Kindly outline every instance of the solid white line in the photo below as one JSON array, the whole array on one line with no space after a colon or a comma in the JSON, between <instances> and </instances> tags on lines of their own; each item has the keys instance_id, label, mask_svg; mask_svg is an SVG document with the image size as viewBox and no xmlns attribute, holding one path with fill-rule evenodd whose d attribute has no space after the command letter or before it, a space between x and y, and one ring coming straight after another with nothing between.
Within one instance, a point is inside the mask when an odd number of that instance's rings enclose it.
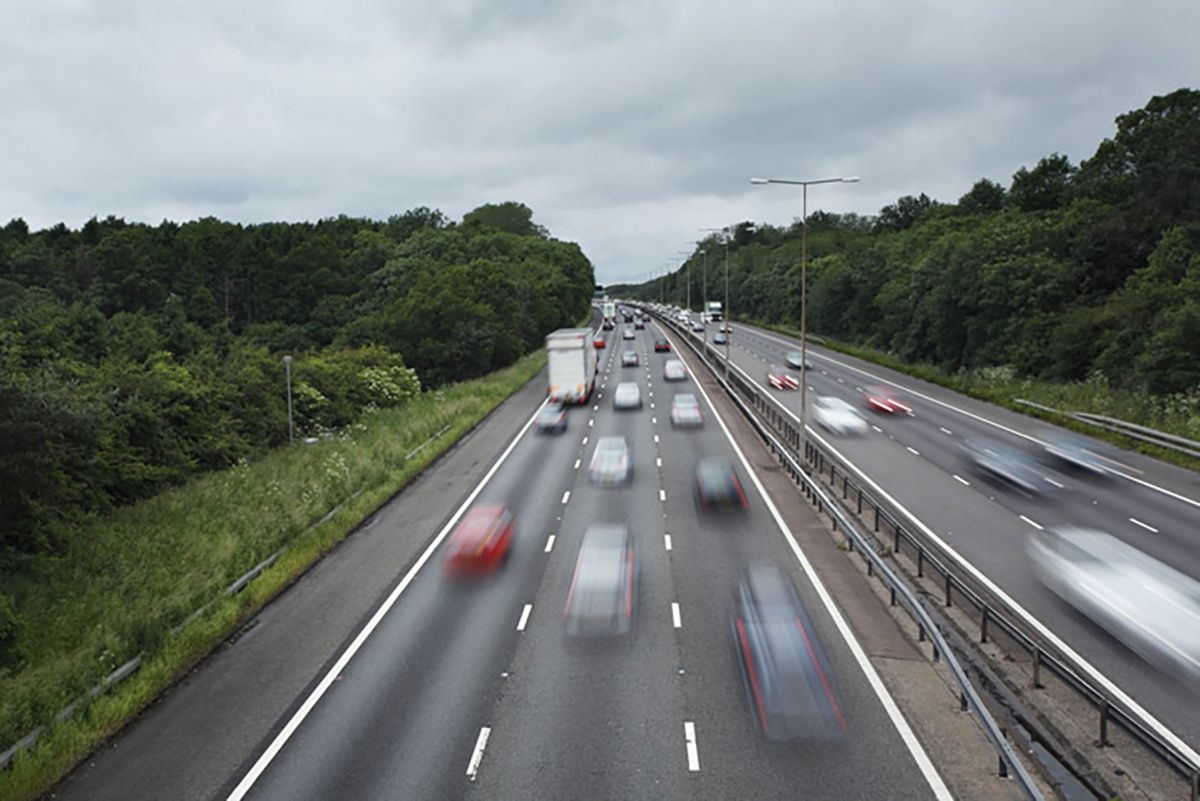
<instances>
[{"instance_id":1,"label":"solid white line","mask_svg":"<svg viewBox=\"0 0 1200 801\"><path fill-rule=\"evenodd\" d=\"M476 777L491 730L490 727L482 727L469 763L467 769L466 773L470 781L474 781Z\"/></svg>"},{"instance_id":2,"label":"solid white line","mask_svg":"<svg viewBox=\"0 0 1200 801\"><path fill-rule=\"evenodd\" d=\"M963 485L970 486L970 482L956 474L953 474L953 478L963 484Z\"/></svg>"},{"instance_id":3,"label":"solid white line","mask_svg":"<svg viewBox=\"0 0 1200 801\"><path fill-rule=\"evenodd\" d=\"M660 489L659 492L660 501L665 502L666 496L665 489Z\"/></svg>"},{"instance_id":4,"label":"solid white line","mask_svg":"<svg viewBox=\"0 0 1200 801\"><path fill-rule=\"evenodd\" d=\"M952 435L952 431L944 427L939 426L939 430L948 435Z\"/></svg>"},{"instance_id":5,"label":"solid white line","mask_svg":"<svg viewBox=\"0 0 1200 801\"><path fill-rule=\"evenodd\" d=\"M698 772L700 768L694 722L688 721L684 723L686 749L688 768L689 772Z\"/></svg>"},{"instance_id":6,"label":"solid white line","mask_svg":"<svg viewBox=\"0 0 1200 801\"><path fill-rule=\"evenodd\" d=\"M581 464L581 459L577 459L574 465L574 469L578 470L580 468Z\"/></svg>"},{"instance_id":7,"label":"solid white line","mask_svg":"<svg viewBox=\"0 0 1200 801\"><path fill-rule=\"evenodd\" d=\"M665 551L672 551L672 539L670 534L664 534Z\"/></svg>"},{"instance_id":8,"label":"solid white line","mask_svg":"<svg viewBox=\"0 0 1200 801\"><path fill-rule=\"evenodd\" d=\"M680 608L677 602L671 602L671 608L673 627L677 629L681 629L681 621Z\"/></svg>"},{"instance_id":9,"label":"solid white line","mask_svg":"<svg viewBox=\"0 0 1200 801\"><path fill-rule=\"evenodd\" d=\"M552 550L556 539L556 535L552 534L548 536L546 545L544 549L544 553L550 553Z\"/></svg>"},{"instance_id":10,"label":"solid white line","mask_svg":"<svg viewBox=\"0 0 1200 801\"><path fill-rule=\"evenodd\" d=\"M1043 477L1046 482L1060 489L1064 488L1064 485L1049 477Z\"/></svg>"},{"instance_id":11,"label":"solid white line","mask_svg":"<svg viewBox=\"0 0 1200 801\"><path fill-rule=\"evenodd\" d=\"M1159 530L1145 523L1134 518L1130 517L1129 520L1136 525L1141 527L1153 533L1159 533Z\"/></svg>"},{"instance_id":12,"label":"solid white line","mask_svg":"<svg viewBox=\"0 0 1200 801\"><path fill-rule=\"evenodd\" d=\"M241 801L323 696L342 673L347 665L432 556L435 551L507 459L530 428L546 401L542 402L484 476L442 528L437 535L337 660L230 794L227 801ZM481 740L485 745L487 737L485 729L481 734ZM477 751L482 755L482 745L477 745Z\"/></svg>"},{"instance_id":13,"label":"solid white line","mask_svg":"<svg viewBox=\"0 0 1200 801\"><path fill-rule=\"evenodd\" d=\"M906 446L906 449L910 452L915 455L920 455L918 451L910 446Z\"/></svg>"},{"instance_id":14,"label":"solid white line","mask_svg":"<svg viewBox=\"0 0 1200 801\"><path fill-rule=\"evenodd\" d=\"M1022 514L1018 517L1028 524L1038 530L1044 530L1044 527L1028 517Z\"/></svg>"},{"instance_id":15,"label":"solid white line","mask_svg":"<svg viewBox=\"0 0 1200 801\"><path fill-rule=\"evenodd\" d=\"M532 610L532 604L525 604L524 608L517 626L517 631L524 631Z\"/></svg>"},{"instance_id":16,"label":"solid white line","mask_svg":"<svg viewBox=\"0 0 1200 801\"><path fill-rule=\"evenodd\" d=\"M570 489L564 492L564 493L560 502L564 505L568 503L571 493Z\"/></svg>"}]
</instances>

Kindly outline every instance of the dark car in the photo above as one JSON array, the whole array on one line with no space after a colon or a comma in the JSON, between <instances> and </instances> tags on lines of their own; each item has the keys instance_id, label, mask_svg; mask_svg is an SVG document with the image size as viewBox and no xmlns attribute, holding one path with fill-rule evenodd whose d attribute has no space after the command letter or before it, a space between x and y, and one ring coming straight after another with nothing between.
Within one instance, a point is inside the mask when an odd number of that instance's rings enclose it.
<instances>
[{"instance_id":1,"label":"dark car","mask_svg":"<svg viewBox=\"0 0 1200 801\"><path fill-rule=\"evenodd\" d=\"M792 368L799 370L812 369L812 365L810 361L806 361L800 351L791 351L786 354L785 360L787 365Z\"/></svg>"},{"instance_id":2,"label":"dark car","mask_svg":"<svg viewBox=\"0 0 1200 801\"><path fill-rule=\"evenodd\" d=\"M628 350L623 353L621 359L621 367L637 367L639 364L639 357L637 352L632 350Z\"/></svg>"},{"instance_id":3,"label":"dark car","mask_svg":"<svg viewBox=\"0 0 1200 801\"><path fill-rule=\"evenodd\" d=\"M1118 468L1125 467L1118 459L1119 453L1111 447L1094 440L1062 430L1046 430L1042 435L1047 459L1057 465L1073 472L1104 476L1112 475Z\"/></svg>"},{"instance_id":4,"label":"dark car","mask_svg":"<svg viewBox=\"0 0 1200 801\"><path fill-rule=\"evenodd\" d=\"M840 739L846 733L846 725L839 701L833 674L811 621L790 581L774 565L752 565L736 590L732 626L733 644L752 717L762 732L770 739Z\"/></svg>"},{"instance_id":5,"label":"dark car","mask_svg":"<svg viewBox=\"0 0 1200 801\"><path fill-rule=\"evenodd\" d=\"M696 471L696 498L700 508L712 510L741 510L748 507L748 500L734 469L728 461L721 459L704 459L698 465Z\"/></svg>"},{"instance_id":6,"label":"dark car","mask_svg":"<svg viewBox=\"0 0 1200 801\"><path fill-rule=\"evenodd\" d=\"M1033 460L1026 454L1017 448L989 438L965 439L962 446L965 457L969 460L975 471L1024 493L1032 495L1041 494L1047 487L1047 483Z\"/></svg>"},{"instance_id":7,"label":"dark car","mask_svg":"<svg viewBox=\"0 0 1200 801\"><path fill-rule=\"evenodd\" d=\"M488 573L494 570L505 561L509 555L514 528L514 516L504 504L492 503L472 507L465 515L448 539L444 568L447 573L456 575Z\"/></svg>"},{"instance_id":8,"label":"dark car","mask_svg":"<svg viewBox=\"0 0 1200 801\"><path fill-rule=\"evenodd\" d=\"M654 345L654 352L670 352L670 345L668 341L660 338L655 340Z\"/></svg>"},{"instance_id":9,"label":"dark car","mask_svg":"<svg viewBox=\"0 0 1200 801\"><path fill-rule=\"evenodd\" d=\"M538 413L535 419L534 426L536 431L544 433L563 433L567 427L567 415L563 406L560 402L551 401L544 405Z\"/></svg>"},{"instance_id":10,"label":"dark car","mask_svg":"<svg viewBox=\"0 0 1200 801\"><path fill-rule=\"evenodd\" d=\"M632 630L636 611L637 566L632 539L625 525L605 524L591 526L585 532L569 589L564 613L566 633L573 636L608 636L628 634Z\"/></svg>"}]
</instances>

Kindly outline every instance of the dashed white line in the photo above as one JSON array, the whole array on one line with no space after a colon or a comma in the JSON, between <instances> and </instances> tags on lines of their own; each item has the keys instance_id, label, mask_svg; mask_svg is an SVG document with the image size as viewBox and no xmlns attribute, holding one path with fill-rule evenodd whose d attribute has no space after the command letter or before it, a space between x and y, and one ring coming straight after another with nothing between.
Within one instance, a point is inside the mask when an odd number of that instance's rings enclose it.
<instances>
[{"instance_id":1,"label":"dashed white line","mask_svg":"<svg viewBox=\"0 0 1200 801\"><path fill-rule=\"evenodd\" d=\"M1044 527L1028 517L1024 515L1019 515L1020 519L1021 519L1028 524L1038 530L1043 530Z\"/></svg>"},{"instance_id":2,"label":"dashed white line","mask_svg":"<svg viewBox=\"0 0 1200 801\"><path fill-rule=\"evenodd\" d=\"M657 468L662 466L662 461L661 457L656 457L656 464Z\"/></svg>"},{"instance_id":3,"label":"dashed white line","mask_svg":"<svg viewBox=\"0 0 1200 801\"><path fill-rule=\"evenodd\" d=\"M586 446L588 442L588 437L586 436L582 438L582 440L581 444Z\"/></svg>"},{"instance_id":4,"label":"dashed white line","mask_svg":"<svg viewBox=\"0 0 1200 801\"><path fill-rule=\"evenodd\" d=\"M532 610L532 604L525 604L524 608L517 626L517 631L524 631Z\"/></svg>"},{"instance_id":5,"label":"dashed white line","mask_svg":"<svg viewBox=\"0 0 1200 801\"><path fill-rule=\"evenodd\" d=\"M1064 485L1049 477L1043 477L1046 482L1060 489L1064 488Z\"/></svg>"},{"instance_id":6,"label":"dashed white line","mask_svg":"<svg viewBox=\"0 0 1200 801\"><path fill-rule=\"evenodd\" d=\"M684 724L686 748L688 767L689 772L698 772L700 767L694 723L687 720Z\"/></svg>"},{"instance_id":7,"label":"dashed white line","mask_svg":"<svg viewBox=\"0 0 1200 801\"><path fill-rule=\"evenodd\" d=\"M939 430L945 434L948 435L953 435L952 431L944 427L939 426Z\"/></svg>"},{"instance_id":8,"label":"dashed white line","mask_svg":"<svg viewBox=\"0 0 1200 801\"><path fill-rule=\"evenodd\" d=\"M482 727L469 763L467 769L466 773L470 781L474 781L476 777L490 733L490 727Z\"/></svg>"},{"instance_id":9,"label":"dashed white line","mask_svg":"<svg viewBox=\"0 0 1200 801\"><path fill-rule=\"evenodd\" d=\"M593 411L598 411L599 407L597 403L593 408L595 410Z\"/></svg>"},{"instance_id":10,"label":"dashed white line","mask_svg":"<svg viewBox=\"0 0 1200 801\"><path fill-rule=\"evenodd\" d=\"M655 434L654 437L654 442L657 443L659 442L659 435Z\"/></svg>"},{"instance_id":11,"label":"dashed white line","mask_svg":"<svg viewBox=\"0 0 1200 801\"><path fill-rule=\"evenodd\" d=\"M654 401L653 403L652 401L649 405L651 409L654 409L655 407Z\"/></svg>"},{"instance_id":12,"label":"dashed white line","mask_svg":"<svg viewBox=\"0 0 1200 801\"><path fill-rule=\"evenodd\" d=\"M548 537L544 550L545 553L550 553L552 550L557 536L551 533Z\"/></svg>"},{"instance_id":13,"label":"dashed white line","mask_svg":"<svg viewBox=\"0 0 1200 801\"><path fill-rule=\"evenodd\" d=\"M961 483L966 486L970 486L970 482L956 474L953 474L953 478Z\"/></svg>"},{"instance_id":14,"label":"dashed white line","mask_svg":"<svg viewBox=\"0 0 1200 801\"><path fill-rule=\"evenodd\" d=\"M1129 520L1136 525L1153 533L1159 533L1159 530L1145 523L1134 518L1130 517Z\"/></svg>"},{"instance_id":15,"label":"dashed white line","mask_svg":"<svg viewBox=\"0 0 1200 801\"><path fill-rule=\"evenodd\" d=\"M570 489L564 492L564 493L560 502L564 505L568 503L571 493Z\"/></svg>"},{"instance_id":16,"label":"dashed white line","mask_svg":"<svg viewBox=\"0 0 1200 801\"><path fill-rule=\"evenodd\" d=\"M673 628L680 629L681 627L681 621L680 608L678 602L671 602L671 609Z\"/></svg>"},{"instance_id":17,"label":"dashed white line","mask_svg":"<svg viewBox=\"0 0 1200 801\"><path fill-rule=\"evenodd\" d=\"M656 417L652 416L652 425L656 425L657 424L657 420Z\"/></svg>"},{"instance_id":18,"label":"dashed white line","mask_svg":"<svg viewBox=\"0 0 1200 801\"><path fill-rule=\"evenodd\" d=\"M581 464L581 459L577 459L574 465L574 469L578 470L580 468Z\"/></svg>"},{"instance_id":19,"label":"dashed white line","mask_svg":"<svg viewBox=\"0 0 1200 801\"><path fill-rule=\"evenodd\" d=\"M660 489L659 492L660 501L665 502L666 498L666 496L665 489Z\"/></svg>"},{"instance_id":20,"label":"dashed white line","mask_svg":"<svg viewBox=\"0 0 1200 801\"><path fill-rule=\"evenodd\" d=\"M882 433L882 429L881 428L877 426L872 424L871 428L878 433Z\"/></svg>"},{"instance_id":21,"label":"dashed white line","mask_svg":"<svg viewBox=\"0 0 1200 801\"><path fill-rule=\"evenodd\" d=\"M594 418L590 418L592 419L589 419L588 424L589 428L594 426Z\"/></svg>"},{"instance_id":22,"label":"dashed white line","mask_svg":"<svg viewBox=\"0 0 1200 801\"><path fill-rule=\"evenodd\" d=\"M910 446L906 446L906 449L913 454L920 456L919 451Z\"/></svg>"},{"instance_id":23,"label":"dashed white line","mask_svg":"<svg viewBox=\"0 0 1200 801\"><path fill-rule=\"evenodd\" d=\"M665 551L672 551L672 539L670 534L665 534L664 537Z\"/></svg>"}]
</instances>

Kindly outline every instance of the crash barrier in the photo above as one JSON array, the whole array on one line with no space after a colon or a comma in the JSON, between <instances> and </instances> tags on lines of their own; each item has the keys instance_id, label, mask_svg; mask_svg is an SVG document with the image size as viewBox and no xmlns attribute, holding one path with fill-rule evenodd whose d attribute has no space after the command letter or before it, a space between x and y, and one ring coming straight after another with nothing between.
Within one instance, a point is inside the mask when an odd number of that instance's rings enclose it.
<instances>
[{"instance_id":1,"label":"crash barrier","mask_svg":"<svg viewBox=\"0 0 1200 801\"><path fill-rule=\"evenodd\" d=\"M1062 410L1017 397L1014 402L1110 431L1153 445L1200 458L1200 442L1108 416L1084 412L1074 412Z\"/></svg>"},{"instance_id":2,"label":"crash barrier","mask_svg":"<svg viewBox=\"0 0 1200 801\"><path fill-rule=\"evenodd\" d=\"M882 559L850 524L840 505L819 489L818 479L827 483L848 507L852 504L861 520L871 519L873 532L882 544L889 538L892 552L898 556L908 551L921 579L931 570L938 578L946 608L963 601L979 623L979 643L985 643L999 630L1029 655L1033 672L1032 690L1043 690L1042 671L1049 671L1097 710L1097 747L1111 747L1110 726L1119 727L1189 783L1189 801L1200 801L1200 758L1181 741L1173 742L1139 714L1129 711L1121 699L1085 678L1085 670L1019 620L1006 605L988 598L985 590L955 570L941 548L901 522L901 513L876 497L855 478L842 462L810 437L803 437L797 420L736 365L727 370L721 349L702 342L671 320L660 316L661 320L681 334L691 350L699 356L775 453L779 456L820 513L829 514L835 530L840 526L847 537L847 549L856 550L867 559L868 573L884 576L895 605L897 593L913 595L906 583L902 592L881 570ZM933 623L919 619L917 610L927 616L922 607L904 604L919 626L919 637L934 636L934 659L940 655L957 668ZM984 728L1000 750L989 725ZM1005 764L1005 749L1001 749L1001 773ZM771 430L756 424L756 416Z\"/></svg>"}]
</instances>

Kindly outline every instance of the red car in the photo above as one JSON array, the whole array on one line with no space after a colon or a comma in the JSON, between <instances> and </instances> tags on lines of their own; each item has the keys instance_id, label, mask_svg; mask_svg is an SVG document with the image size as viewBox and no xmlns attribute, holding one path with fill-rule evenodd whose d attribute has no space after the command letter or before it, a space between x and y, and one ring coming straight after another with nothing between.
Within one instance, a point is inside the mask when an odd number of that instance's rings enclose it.
<instances>
[{"instance_id":1,"label":"red car","mask_svg":"<svg viewBox=\"0 0 1200 801\"><path fill-rule=\"evenodd\" d=\"M594 349L602 349L606 348L606 344L605 340L601 337L597 337L594 341Z\"/></svg>"},{"instance_id":2,"label":"red car","mask_svg":"<svg viewBox=\"0 0 1200 801\"><path fill-rule=\"evenodd\" d=\"M444 566L448 574L474 574L491 572L506 560L509 554L515 525L514 516L503 503L474 505L466 514L450 536Z\"/></svg>"},{"instance_id":3,"label":"red car","mask_svg":"<svg viewBox=\"0 0 1200 801\"><path fill-rule=\"evenodd\" d=\"M799 380L791 373L787 370L777 365L771 365L767 371L767 384L774 389L798 390L799 386Z\"/></svg>"},{"instance_id":4,"label":"red car","mask_svg":"<svg viewBox=\"0 0 1200 801\"><path fill-rule=\"evenodd\" d=\"M888 414L901 413L910 415L914 414L912 408L900 401L889 388L874 386L866 389L863 396L864 403L866 407L875 411Z\"/></svg>"},{"instance_id":5,"label":"red car","mask_svg":"<svg viewBox=\"0 0 1200 801\"><path fill-rule=\"evenodd\" d=\"M654 345L654 352L670 352L670 343L665 339L656 339Z\"/></svg>"}]
</instances>

